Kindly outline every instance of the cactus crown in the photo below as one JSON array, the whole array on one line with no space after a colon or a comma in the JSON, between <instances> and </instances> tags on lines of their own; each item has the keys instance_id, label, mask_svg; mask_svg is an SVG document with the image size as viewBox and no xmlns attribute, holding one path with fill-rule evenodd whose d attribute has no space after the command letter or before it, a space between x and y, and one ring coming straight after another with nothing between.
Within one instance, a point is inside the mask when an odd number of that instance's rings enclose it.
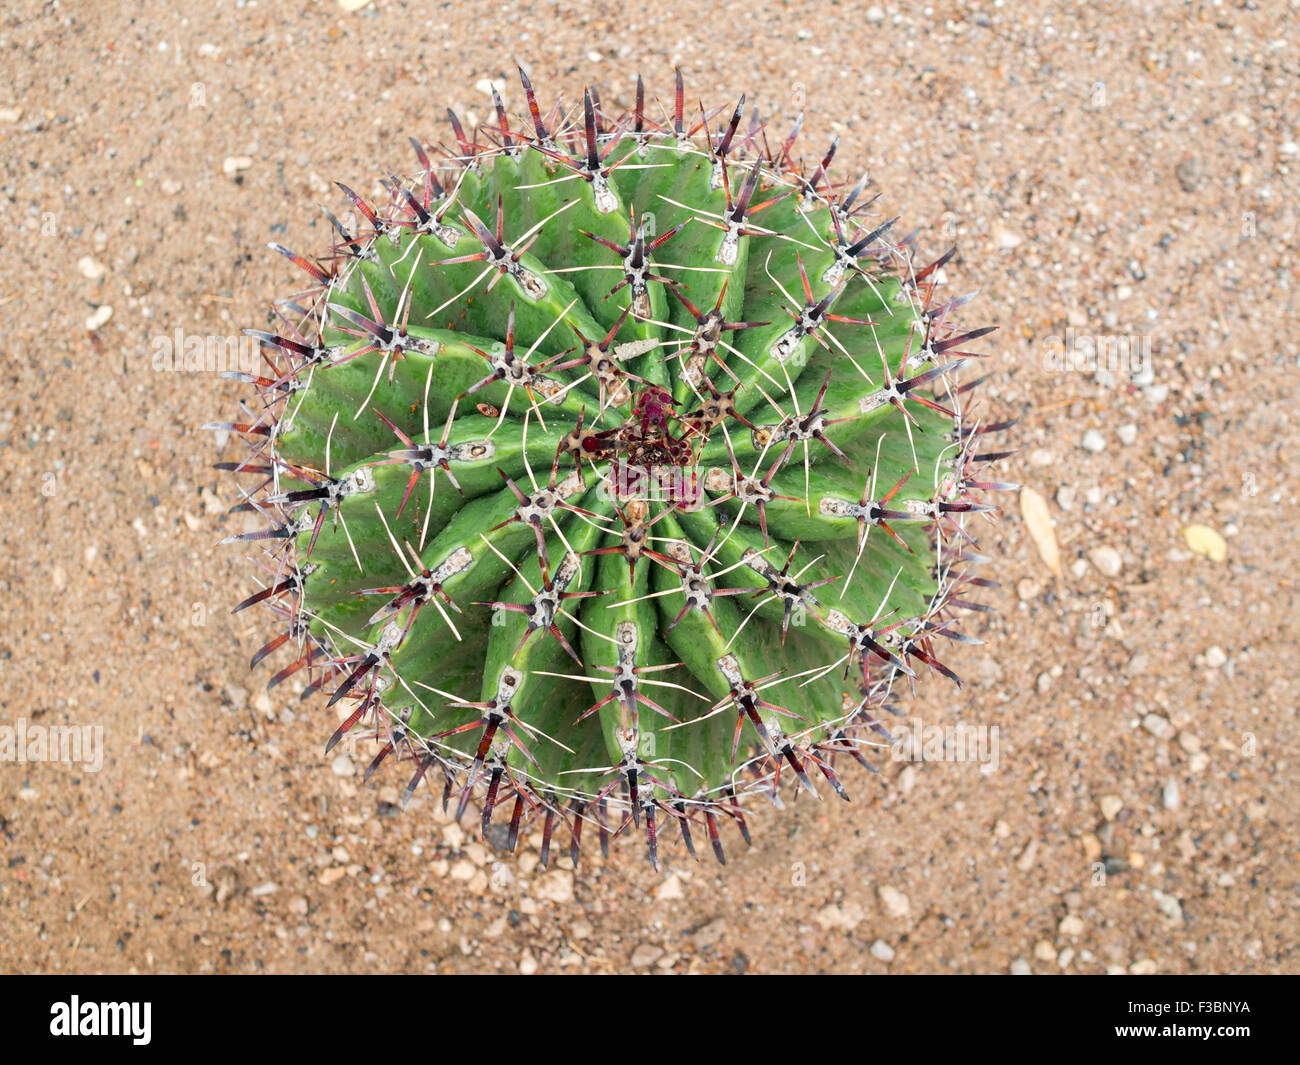
<instances>
[{"instance_id":1,"label":"cactus crown","mask_svg":"<svg viewBox=\"0 0 1300 1065\"><path fill-rule=\"evenodd\" d=\"M923 666L958 679L935 655L939 639L964 639L955 624L979 557L965 522L994 484L978 480L981 436L997 428L971 416L971 384L958 381L985 329L960 333L951 315L965 300L934 297L944 258L924 266L871 215L865 180L842 187L829 174L835 146L809 165L793 153L800 125L774 150L756 111L687 112L679 72L674 107L649 110L639 78L634 108L613 118L588 88L579 109L543 111L521 70L531 120L513 122L495 93L496 119L468 134L451 113L452 144L432 150L413 140L420 171L410 180L390 175L372 203L340 184L355 221L328 216L339 241L318 259L272 245L308 274L310 288L273 306L278 328L258 332L266 368L242 423L251 453L227 467L243 478L244 508L267 517L268 527L231 537L265 552L263 587L237 607L269 602L286 627L253 660L288 645L296 656L270 683L305 670L307 695L324 691L342 719L325 750L351 732L378 741L367 775L391 756L413 760L407 798L427 776L463 811L471 796L481 798L484 833L497 809L509 805L509 847L524 823L541 822L545 861L556 826L566 824L575 859L584 824L606 841L630 827L645 832L652 861L666 824L693 854L692 830L706 832L720 860L719 819L733 819L748 840L741 799L758 792L779 803L781 776L816 795L815 775L844 796L833 763L890 736L878 717Z\"/></svg>"}]
</instances>

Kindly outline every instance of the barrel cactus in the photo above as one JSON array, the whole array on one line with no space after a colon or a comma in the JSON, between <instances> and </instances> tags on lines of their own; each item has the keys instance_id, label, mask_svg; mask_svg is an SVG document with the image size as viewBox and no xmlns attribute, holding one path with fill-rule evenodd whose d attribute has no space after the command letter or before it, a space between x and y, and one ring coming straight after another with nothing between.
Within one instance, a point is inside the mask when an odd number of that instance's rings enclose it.
<instances>
[{"instance_id":1,"label":"barrel cactus","mask_svg":"<svg viewBox=\"0 0 1300 1065\"><path fill-rule=\"evenodd\" d=\"M409 178L388 173L368 197L339 185L346 221L326 212L338 240L317 258L272 245L305 273L305 289L273 304L270 329L251 330L265 357L240 422L215 424L248 440L248 454L220 465L239 478L240 509L264 516L266 524L229 538L255 550L261 587L235 608L268 604L280 630L252 659L287 655L271 686L297 674L332 713L327 752L346 736L374 742L367 778L384 762L408 762L407 799L424 781L459 818L474 799L486 834L498 811L511 850L522 827L540 828L543 863L559 830L577 861L581 837L641 833L655 863L666 838L692 854L704 836L723 860L721 825L733 822L748 841L745 808L755 798L829 789L848 797L837 766L891 740L883 720L922 670L959 679L939 658L942 640L972 640L957 624L981 578L970 516L990 510L982 437L1000 428L974 413L971 344L990 329L959 330L952 314L966 301L935 296L946 255L926 265L876 212L865 179L843 186L830 173L836 145L807 163L795 153L798 130L777 139L744 100L718 111L688 107L679 72L671 102L651 107L638 78L634 104L615 116L589 88L578 106L544 108L521 70L528 117L512 119L495 93L495 118L468 131L453 113L446 144L412 143L418 168Z\"/></svg>"}]
</instances>

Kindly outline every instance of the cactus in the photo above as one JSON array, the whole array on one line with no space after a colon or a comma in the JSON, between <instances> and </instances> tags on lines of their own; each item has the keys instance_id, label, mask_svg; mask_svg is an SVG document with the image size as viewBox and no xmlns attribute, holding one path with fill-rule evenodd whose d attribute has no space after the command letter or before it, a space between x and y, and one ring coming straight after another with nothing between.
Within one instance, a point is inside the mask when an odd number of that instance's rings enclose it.
<instances>
[{"instance_id":1,"label":"cactus","mask_svg":"<svg viewBox=\"0 0 1300 1065\"><path fill-rule=\"evenodd\" d=\"M338 241L318 259L271 245L307 274L307 289L274 305L272 330L254 330L264 361L242 421L215 425L244 435L249 454L220 466L238 476L243 509L265 517L266 526L228 538L257 548L263 586L234 609L268 603L282 628L253 658L254 666L282 647L292 656L269 683L300 674L339 721L324 750L350 735L377 743L366 779L385 761L409 760L407 800L424 780L461 816L475 798L485 832L500 809L512 850L522 826L540 826L545 863L557 828L567 832L575 862L582 834L643 833L653 863L666 830L693 856L701 833L724 860L719 824L735 822L747 842L746 800L826 787L848 798L836 766L892 739L882 720L923 669L960 681L938 658L942 640L976 642L957 625L981 579L969 516L994 510L984 493L1010 487L980 479L982 437L1001 428L972 414L971 343L992 330L959 331L952 315L966 300L935 298L946 255L926 265L870 211L877 198L830 176L835 146L808 165L793 154L800 122L774 151L756 110L688 111L679 72L673 106L649 109L639 78L634 106L615 118L588 88L580 108L543 110L521 69L530 118L513 121L494 92L495 119L469 133L449 111L453 142L433 149L412 139L419 170L409 179L389 174L371 200L340 184L351 223L326 212Z\"/></svg>"}]
</instances>

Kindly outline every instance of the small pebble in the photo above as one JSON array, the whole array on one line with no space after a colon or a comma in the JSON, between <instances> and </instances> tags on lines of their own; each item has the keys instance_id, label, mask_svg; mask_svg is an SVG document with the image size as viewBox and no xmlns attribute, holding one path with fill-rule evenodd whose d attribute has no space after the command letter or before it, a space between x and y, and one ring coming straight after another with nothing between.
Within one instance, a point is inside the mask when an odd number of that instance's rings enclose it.
<instances>
[{"instance_id":1,"label":"small pebble","mask_svg":"<svg viewBox=\"0 0 1300 1065\"><path fill-rule=\"evenodd\" d=\"M1180 802L1180 789L1177 781L1172 779L1166 782L1162 791L1162 804L1166 810L1172 811L1178 809Z\"/></svg>"},{"instance_id":2,"label":"small pebble","mask_svg":"<svg viewBox=\"0 0 1300 1065\"><path fill-rule=\"evenodd\" d=\"M714 945L722 939L726 931L726 921L722 918L716 918L700 928L693 934L692 939L694 946L699 949Z\"/></svg>"},{"instance_id":3,"label":"small pebble","mask_svg":"<svg viewBox=\"0 0 1300 1065\"><path fill-rule=\"evenodd\" d=\"M887 963L893 960L895 956L895 951L886 943L882 940L877 939L870 947L870 953L876 958Z\"/></svg>"},{"instance_id":4,"label":"small pebble","mask_svg":"<svg viewBox=\"0 0 1300 1065\"><path fill-rule=\"evenodd\" d=\"M1121 443L1127 446L1133 444L1137 438L1137 427L1131 423L1120 426L1117 430L1117 435Z\"/></svg>"},{"instance_id":5,"label":"small pebble","mask_svg":"<svg viewBox=\"0 0 1300 1065\"><path fill-rule=\"evenodd\" d=\"M1032 970L1027 960L1020 958L1016 958L1010 964L1009 970L1012 975L1032 975Z\"/></svg>"},{"instance_id":6,"label":"small pebble","mask_svg":"<svg viewBox=\"0 0 1300 1065\"><path fill-rule=\"evenodd\" d=\"M1119 812L1123 809L1124 803L1119 797L1111 795L1102 797L1099 801L1099 807L1104 818L1108 821L1112 821Z\"/></svg>"},{"instance_id":7,"label":"small pebble","mask_svg":"<svg viewBox=\"0 0 1300 1065\"><path fill-rule=\"evenodd\" d=\"M907 895L893 887L887 885L879 888L878 894L887 913L892 917L899 918L907 916L910 912L910 902Z\"/></svg>"},{"instance_id":8,"label":"small pebble","mask_svg":"<svg viewBox=\"0 0 1300 1065\"><path fill-rule=\"evenodd\" d=\"M1226 560L1227 548L1226 542L1218 532L1207 526L1200 524L1187 525L1182 531L1185 541L1189 549L1198 554L1206 556L1216 563Z\"/></svg>"},{"instance_id":9,"label":"small pebble","mask_svg":"<svg viewBox=\"0 0 1300 1065\"><path fill-rule=\"evenodd\" d=\"M355 775L355 767L349 756L343 754L334 758L331 763L331 769L334 774L341 777L349 777Z\"/></svg>"},{"instance_id":10,"label":"small pebble","mask_svg":"<svg viewBox=\"0 0 1300 1065\"><path fill-rule=\"evenodd\" d=\"M1100 546L1088 551L1089 560L1097 570L1107 577L1115 577L1122 569L1122 559L1118 551L1108 546Z\"/></svg>"},{"instance_id":11,"label":"small pebble","mask_svg":"<svg viewBox=\"0 0 1300 1065\"><path fill-rule=\"evenodd\" d=\"M1147 713L1142 720L1142 727L1150 734L1161 739L1169 738L1173 733L1173 727L1168 719L1155 713Z\"/></svg>"},{"instance_id":12,"label":"small pebble","mask_svg":"<svg viewBox=\"0 0 1300 1065\"><path fill-rule=\"evenodd\" d=\"M104 276L106 271L104 266L91 256L87 255L80 258L77 263L77 267L82 276L91 280L96 280Z\"/></svg>"},{"instance_id":13,"label":"small pebble","mask_svg":"<svg viewBox=\"0 0 1300 1065\"><path fill-rule=\"evenodd\" d=\"M1173 921L1181 921L1183 917L1182 907L1177 897L1158 890L1152 890L1152 897L1166 917Z\"/></svg>"},{"instance_id":14,"label":"small pebble","mask_svg":"<svg viewBox=\"0 0 1300 1065\"><path fill-rule=\"evenodd\" d=\"M877 5L873 5L866 10L865 17L868 24L874 25L878 25L884 21L885 15L883 8Z\"/></svg>"},{"instance_id":15,"label":"small pebble","mask_svg":"<svg viewBox=\"0 0 1300 1065\"><path fill-rule=\"evenodd\" d=\"M642 968L652 966L664 953L663 949L652 944L642 943L635 948L630 959L631 966L635 968Z\"/></svg>"},{"instance_id":16,"label":"small pebble","mask_svg":"<svg viewBox=\"0 0 1300 1065\"><path fill-rule=\"evenodd\" d=\"M252 166L253 160L247 156L229 156L224 160L222 168L225 175L232 175L248 169Z\"/></svg>"},{"instance_id":17,"label":"small pebble","mask_svg":"<svg viewBox=\"0 0 1300 1065\"><path fill-rule=\"evenodd\" d=\"M1225 665L1227 661L1226 653L1217 645L1213 645L1206 650L1204 657L1206 666L1212 669L1218 669Z\"/></svg>"},{"instance_id":18,"label":"small pebble","mask_svg":"<svg viewBox=\"0 0 1300 1065\"><path fill-rule=\"evenodd\" d=\"M113 308L109 305L105 304L98 307L85 321L86 330L93 332L97 330L107 323L112 316L113 312Z\"/></svg>"},{"instance_id":19,"label":"small pebble","mask_svg":"<svg viewBox=\"0 0 1300 1065\"><path fill-rule=\"evenodd\" d=\"M1085 928L1083 920L1075 914L1068 914L1061 921L1058 927L1059 934L1066 936L1076 937L1082 934Z\"/></svg>"},{"instance_id":20,"label":"small pebble","mask_svg":"<svg viewBox=\"0 0 1300 1065\"><path fill-rule=\"evenodd\" d=\"M670 874L656 890L656 897L659 901L682 899L684 894L681 881L676 874Z\"/></svg>"},{"instance_id":21,"label":"small pebble","mask_svg":"<svg viewBox=\"0 0 1300 1065\"><path fill-rule=\"evenodd\" d=\"M1137 653L1132 656L1123 668L1123 672L1128 676L1138 676L1143 675L1147 671L1149 663L1148 656L1141 653Z\"/></svg>"},{"instance_id":22,"label":"small pebble","mask_svg":"<svg viewBox=\"0 0 1300 1065\"><path fill-rule=\"evenodd\" d=\"M1092 453L1098 453L1105 449L1106 445L1105 440L1101 433L1094 429L1089 429L1084 434L1081 441L1081 445L1083 449Z\"/></svg>"}]
</instances>

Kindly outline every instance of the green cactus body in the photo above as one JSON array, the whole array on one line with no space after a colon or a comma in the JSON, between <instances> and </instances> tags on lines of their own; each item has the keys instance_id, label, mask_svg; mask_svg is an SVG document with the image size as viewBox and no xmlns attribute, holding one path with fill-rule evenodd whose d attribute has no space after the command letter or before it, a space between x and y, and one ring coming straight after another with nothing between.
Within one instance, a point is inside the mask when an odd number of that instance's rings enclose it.
<instances>
[{"instance_id":1,"label":"green cactus body","mask_svg":"<svg viewBox=\"0 0 1300 1065\"><path fill-rule=\"evenodd\" d=\"M267 549L275 576L245 603L269 601L289 626L254 661L287 644L298 654L272 681L303 671L343 719L329 746L354 729L379 741L371 771L388 757L412 760L411 792L426 778L463 812L471 796L481 803L483 828L507 804L511 848L522 824L567 825L575 856L585 822L605 840L629 825L645 831L653 861L667 824L694 854L693 829L706 831L720 859L719 817L740 821L746 795L778 797L781 778L816 794L815 776L844 794L833 763L889 738L877 715L922 667L944 671L934 644L951 637L976 563L966 519L993 484L976 480L981 426L957 377L975 355L945 305L934 299L937 263L924 269L867 214L861 187L840 191L828 174L831 153L814 168L767 150L758 120L742 131L742 107L687 129L679 78L675 114L657 125L642 105L613 120L588 91L576 126L543 116L525 78L532 123L498 122L459 142L408 180L390 178L382 206L343 189L360 222L319 260L286 253L312 277L312 290L277 305L282 331L259 334L271 373L259 379L259 413L242 425L254 452L232 468L263 481L245 506L268 516L267 531L232 537Z\"/></svg>"}]
</instances>

